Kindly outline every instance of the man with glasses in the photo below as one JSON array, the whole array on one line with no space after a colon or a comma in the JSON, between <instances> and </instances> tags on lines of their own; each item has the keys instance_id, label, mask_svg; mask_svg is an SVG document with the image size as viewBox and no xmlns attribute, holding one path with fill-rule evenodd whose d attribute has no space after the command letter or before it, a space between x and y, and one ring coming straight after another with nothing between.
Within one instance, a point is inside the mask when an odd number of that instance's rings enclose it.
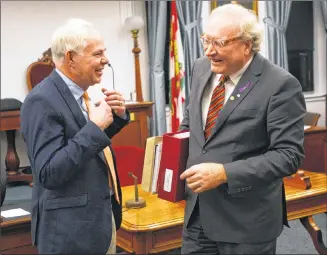
<instances>
[{"instance_id":1,"label":"man with glasses","mask_svg":"<svg viewBox=\"0 0 327 255\"><path fill-rule=\"evenodd\" d=\"M183 254L197 253L228 254L276 254L276 239L282 232L283 224L287 225L287 218L283 185L283 178L296 172L304 155L303 142L304 138L303 119L305 112L305 103L300 84L291 74L267 60L259 53L262 33L255 14L242 6L234 4L227 4L217 8L211 13L204 33L201 38L206 56L199 59L195 62L191 76L191 88L190 103L185 112L180 129L190 129L189 154L186 171L180 177L186 180L186 202L182 249Z\"/></svg>"},{"instance_id":2,"label":"man with glasses","mask_svg":"<svg viewBox=\"0 0 327 255\"><path fill-rule=\"evenodd\" d=\"M39 254L116 254L116 231L121 225L121 192L113 155L110 146L112 137L129 123L129 114L125 106L123 97L118 92L103 90L104 95L101 101L92 103L86 91L89 87L101 82L103 71L108 62L105 52L104 42L98 31L88 22L78 19L72 19L54 32L51 45L52 56L56 67L54 71L29 93L25 100L21 110L21 130L27 145L28 154L33 172L32 221L31 227L33 244L37 246Z\"/></svg>"}]
</instances>

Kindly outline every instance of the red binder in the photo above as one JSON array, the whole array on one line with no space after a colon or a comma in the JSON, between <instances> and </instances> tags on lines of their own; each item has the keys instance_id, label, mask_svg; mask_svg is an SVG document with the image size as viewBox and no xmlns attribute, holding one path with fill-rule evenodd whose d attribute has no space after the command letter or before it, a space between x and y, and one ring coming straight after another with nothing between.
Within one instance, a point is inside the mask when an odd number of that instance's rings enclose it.
<instances>
[{"instance_id":1,"label":"red binder","mask_svg":"<svg viewBox=\"0 0 327 255\"><path fill-rule=\"evenodd\" d=\"M167 201L176 202L184 199L185 181L180 179L180 175L186 170L186 162L188 157L189 145L189 131L178 131L180 132L168 133L164 134L162 140L162 151L159 171L158 192L158 197Z\"/></svg>"}]
</instances>

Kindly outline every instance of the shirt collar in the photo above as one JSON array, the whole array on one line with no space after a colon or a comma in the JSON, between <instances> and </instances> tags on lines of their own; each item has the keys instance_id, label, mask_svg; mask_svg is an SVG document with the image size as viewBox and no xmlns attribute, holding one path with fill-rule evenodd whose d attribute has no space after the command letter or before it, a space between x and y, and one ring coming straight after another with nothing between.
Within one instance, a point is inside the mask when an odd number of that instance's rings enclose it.
<instances>
[{"instance_id":1,"label":"shirt collar","mask_svg":"<svg viewBox=\"0 0 327 255\"><path fill-rule=\"evenodd\" d=\"M248 62L238 71L235 73L231 75L230 76L230 80L236 85L239 81L246 70L252 61L253 57L253 55Z\"/></svg>"},{"instance_id":2,"label":"shirt collar","mask_svg":"<svg viewBox=\"0 0 327 255\"><path fill-rule=\"evenodd\" d=\"M65 82L72 93L76 101L77 101L81 98L84 93L84 90L69 78L59 70L56 67L56 71L64 81Z\"/></svg>"}]
</instances>

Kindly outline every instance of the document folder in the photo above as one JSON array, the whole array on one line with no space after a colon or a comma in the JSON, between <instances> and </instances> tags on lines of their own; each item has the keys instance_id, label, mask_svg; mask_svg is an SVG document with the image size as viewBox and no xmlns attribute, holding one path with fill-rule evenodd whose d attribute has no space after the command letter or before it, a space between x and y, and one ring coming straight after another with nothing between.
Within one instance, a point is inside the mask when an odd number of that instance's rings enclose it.
<instances>
[{"instance_id":1,"label":"document folder","mask_svg":"<svg viewBox=\"0 0 327 255\"><path fill-rule=\"evenodd\" d=\"M162 151L159 172L158 194L158 198L173 202L176 202L184 199L185 181L180 179L180 175L185 171L189 148L189 130L185 131L181 131L172 133L167 133L163 135L162 144Z\"/></svg>"}]
</instances>

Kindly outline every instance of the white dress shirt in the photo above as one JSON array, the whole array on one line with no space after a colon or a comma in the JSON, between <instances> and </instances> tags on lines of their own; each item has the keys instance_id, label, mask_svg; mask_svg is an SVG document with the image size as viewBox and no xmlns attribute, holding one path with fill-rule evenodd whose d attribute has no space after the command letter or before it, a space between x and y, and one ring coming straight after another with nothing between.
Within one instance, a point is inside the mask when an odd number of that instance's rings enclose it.
<instances>
[{"instance_id":1,"label":"white dress shirt","mask_svg":"<svg viewBox=\"0 0 327 255\"><path fill-rule=\"evenodd\" d=\"M201 104L202 110L202 119L203 131L205 128L205 126L210 103L211 99L211 97L216 86L218 85L221 74L215 74L214 76L213 74L211 79L207 85L204 91ZM233 74L229 76L229 80L225 82L224 87L225 85L225 93L224 104L226 103L228 99L231 95L242 76L252 61L253 57L251 57L251 58L240 70Z\"/></svg>"}]
</instances>

